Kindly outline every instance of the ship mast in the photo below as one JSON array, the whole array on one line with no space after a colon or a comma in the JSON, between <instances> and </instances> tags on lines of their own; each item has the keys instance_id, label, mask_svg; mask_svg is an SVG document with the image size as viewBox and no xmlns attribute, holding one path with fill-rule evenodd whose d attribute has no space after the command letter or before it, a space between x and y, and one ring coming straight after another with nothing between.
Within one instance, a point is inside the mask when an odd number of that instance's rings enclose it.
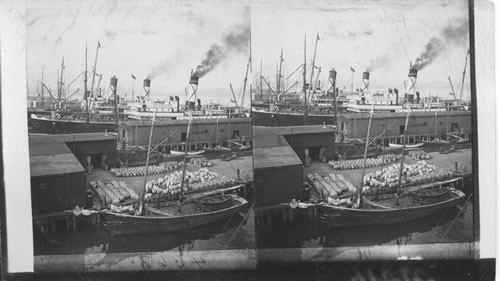
<instances>
[{"instance_id":1,"label":"ship mast","mask_svg":"<svg viewBox=\"0 0 500 281\"><path fill-rule=\"evenodd\" d=\"M85 65L84 84L84 95L86 103L86 131L88 131L89 127L90 116L89 109L89 97L87 87L88 76L87 63L87 44L86 42L85 51Z\"/></svg>"},{"instance_id":2,"label":"ship mast","mask_svg":"<svg viewBox=\"0 0 500 281\"><path fill-rule=\"evenodd\" d=\"M281 87L282 68L283 56L283 49L281 49L280 60L278 73L277 80L277 85L278 101L280 97Z\"/></svg>"},{"instance_id":3,"label":"ship mast","mask_svg":"<svg viewBox=\"0 0 500 281\"><path fill-rule=\"evenodd\" d=\"M243 109L243 105L245 97L246 87L248 75L250 65L251 61L251 57L250 56L247 64L246 73L244 81L242 97L242 98L240 105L242 111Z\"/></svg>"},{"instance_id":4,"label":"ship mast","mask_svg":"<svg viewBox=\"0 0 500 281\"><path fill-rule=\"evenodd\" d=\"M406 145L406 141L408 125L408 122L410 114L410 106L408 102L406 103L407 109L407 114L405 124L404 134L403 141L403 145L401 155L400 170L399 175L398 184L396 192L396 205L399 205L399 194L401 187L403 169L404 161L404 156Z\"/></svg>"},{"instance_id":5,"label":"ship mast","mask_svg":"<svg viewBox=\"0 0 500 281\"><path fill-rule=\"evenodd\" d=\"M308 121L308 103L307 92L306 73L306 35L304 38L304 55L303 74L303 83L304 101L305 108L304 117L304 125L307 125Z\"/></svg>"},{"instance_id":6,"label":"ship mast","mask_svg":"<svg viewBox=\"0 0 500 281\"><path fill-rule=\"evenodd\" d=\"M61 70L61 72L59 80L58 95L58 103L62 102L61 101L63 88L63 79L64 65L64 56L62 59Z\"/></svg>"},{"instance_id":7,"label":"ship mast","mask_svg":"<svg viewBox=\"0 0 500 281\"><path fill-rule=\"evenodd\" d=\"M363 167L361 177L361 183L358 187L357 193L358 193L357 199L357 203L358 209L360 206L361 194L363 185L364 183L364 176L366 167L367 151L368 153L369 139L372 121L372 116L373 118L375 104L373 104L372 107L370 114L369 122L367 132L364 154L363 163Z\"/></svg>"},{"instance_id":8,"label":"ship mast","mask_svg":"<svg viewBox=\"0 0 500 281\"><path fill-rule=\"evenodd\" d=\"M462 78L460 94L460 104L462 104L462 96L464 84L464 81L466 72L468 57L470 53L470 50L468 49L465 61L464 69L462 74Z\"/></svg>"},{"instance_id":9,"label":"ship mast","mask_svg":"<svg viewBox=\"0 0 500 281\"><path fill-rule=\"evenodd\" d=\"M94 84L96 73L96 67L98 55L98 51L101 46L99 40L97 45L96 52L95 61L94 65L92 79L90 93L90 94L93 98L93 92Z\"/></svg>"},{"instance_id":10,"label":"ship mast","mask_svg":"<svg viewBox=\"0 0 500 281\"><path fill-rule=\"evenodd\" d=\"M311 72L309 87L309 92L308 97L310 98L311 93L311 89L314 87L312 83L313 83L313 79L315 66L315 61L317 48L317 44L319 40L319 34L318 34L315 42L315 46L313 58Z\"/></svg>"},{"instance_id":11,"label":"ship mast","mask_svg":"<svg viewBox=\"0 0 500 281\"><path fill-rule=\"evenodd\" d=\"M144 200L146 191L146 187L148 174L148 169L150 157L152 141L153 132L156 114L157 112L155 111L151 122L151 126L149 140L148 148L146 159L146 166L144 179L143 190L141 193L140 198L139 211L139 215L144 215Z\"/></svg>"},{"instance_id":12,"label":"ship mast","mask_svg":"<svg viewBox=\"0 0 500 281\"><path fill-rule=\"evenodd\" d=\"M44 97L44 69L42 65L42 69L41 86L41 95L42 107L45 108Z\"/></svg>"}]
</instances>

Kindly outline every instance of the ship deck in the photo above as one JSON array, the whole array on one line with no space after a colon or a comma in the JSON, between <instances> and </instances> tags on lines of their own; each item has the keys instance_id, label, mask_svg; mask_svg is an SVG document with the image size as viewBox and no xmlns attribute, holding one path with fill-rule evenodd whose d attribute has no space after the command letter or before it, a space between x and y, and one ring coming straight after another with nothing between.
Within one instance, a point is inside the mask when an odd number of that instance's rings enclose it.
<instances>
[{"instance_id":1,"label":"ship deck","mask_svg":"<svg viewBox=\"0 0 500 281\"><path fill-rule=\"evenodd\" d=\"M243 156L229 161L223 161L219 159L209 160L213 163L213 167L205 167L213 172L236 179L238 178L237 173L238 168L240 171L240 177L243 183L249 183L253 181L252 162L252 156ZM128 177L115 177L110 171L102 169L97 169L87 176L88 181L104 181L102 182L119 181L124 182L125 184L136 192L138 192L142 190L144 183L144 176ZM192 172L200 169L189 162L186 167L186 171ZM163 174L154 174L152 175L148 175L148 181L163 177ZM178 171L182 171L180 168Z\"/></svg>"},{"instance_id":2,"label":"ship deck","mask_svg":"<svg viewBox=\"0 0 500 281\"><path fill-rule=\"evenodd\" d=\"M455 171L455 163L457 163L457 172L462 176L466 177L472 175L472 149L463 149L447 154L441 154L438 152L432 152L428 153L431 157L431 159L425 161L430 164L434 165L439 168L451 171ZM310 166L304 168L304 182L306 179L307 174L312 174L317 173L321 175L332 173L341 175L355 186L361 182L362 169L335 170L328 164L317 161L313 161ZM380 170L387 166L385 166L366 168L365 175ZM407 164L415 164L417 161L406 155L404 162ZM318 195L313 192L311 194L311 199L315 199ZM400 163L399 161L388 164L390 165Z\"/></svg>"}]
</instances>

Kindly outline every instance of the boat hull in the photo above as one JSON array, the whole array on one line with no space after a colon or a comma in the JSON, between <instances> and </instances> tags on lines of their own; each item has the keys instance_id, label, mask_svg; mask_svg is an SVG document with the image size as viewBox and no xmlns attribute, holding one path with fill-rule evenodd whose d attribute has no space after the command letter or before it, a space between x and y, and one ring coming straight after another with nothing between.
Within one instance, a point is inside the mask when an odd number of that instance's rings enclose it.
<instances>
[{"instance_id":1,"label":"boat hull","mask_svg":"<svg viewBox=\"0 0 500 281\"><path fill-rule=\"evenodd\" d=\"M406 143L405 148L411 149L412 148L419 148L424 146L424 143L417 143L415 144L407 144ZM402 148L403 146L404 145L400 144L389 143L389 147L394 148Z\"/></svg>"},{"instance_id":2,"label":"boat hull","mask_svg":"<svg viewBox=\"0 0 500 281\"><path fill-rule=\"evenodd\" d=\"M187 152L187 155L191 156L194 155L200 155L206 152L204 151L206 150L201 150L199 151ZM170 154L175 155L183 155L186 153L182 151L170 150Z\"/></svg>"},{"instance_id":3,"label":"boat hull","mask_svg":"<svg viewBox=\"0 0 500 281\"><path fill-rule=\"evenodd\" d=\"M269 127L286 126L300 126L305 125L304 117L303 113L272 112L266 111L256 110L252 110L252 126L265 126ZM336 123L335 118L333 115L334 114L328 115L309 114L307 120L307 125L324 125L322 124L330 125Z\"/></svg>"},{"instance_id":4,"label":"boat hull","mask_svg":"<svg viewBox=\"0 0 500 281\"><path fill-rule=\"evenodd\" d=\"M421 205L405 208L375 209L357 209L323 204L317 205L321 218L327 223L329 227L351 227L373 225L381 225L401 223L426 217L447 210L456 206L464 199L465 195L463 192L455 189L450 189L452 196L448 199L437 203Z\"/></svg>"},{"instance_id":5,"label":"boat hull","mask_svg":"<svg viewBox=\"0 0 500 281\"><path fill-rule=\"evenodd\" d=\"M85 121L48 119L36 117L31 117L31 133L58 134L70 134L74 133L97 132L114 132L116 129L116 122L89 122L88 127Z\"/></svg>"},{"instance_id":6,"label":"boat hull","mask_svg":"<svg viewBox=\"0 0 500 281\"><path fill-rule=\"evenodd\" d=\"M222 209L194 214L166 216L156 216L152 217L148 216L137 216L122 214L106 211L100 212L101 225L110 230L115 235L138 233L165 232L180 231L209 224L226 219L238 214L247 204L247 200L234 195L230 206Z\"/></svg>"}]
</instances>

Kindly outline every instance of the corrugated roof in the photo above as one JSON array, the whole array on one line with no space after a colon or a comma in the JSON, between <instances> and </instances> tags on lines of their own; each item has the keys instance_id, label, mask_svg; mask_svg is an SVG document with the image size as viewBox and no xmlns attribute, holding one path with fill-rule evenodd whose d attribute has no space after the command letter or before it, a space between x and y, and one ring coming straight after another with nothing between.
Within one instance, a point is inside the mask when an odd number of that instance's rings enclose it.
<instances>
[{"instance_id":1,"label":"corrugated roof","mask_svg":"<svg viewBox=\"0 0 500 281\"><path fill-rule=\"evenodd\" d=\"M335 132L335 129L330 126L316 125L310 125L306 126L291 126L273 127L269 127L253 126L253 133L256 138L267 135L288 135L311 134L322 134L320 133L330 134Z\"/></svg>"},{"instance_id":2,"label":"corrugated roof","mask_svg":"<svg viewBox=\"0 0 500 281\"><path fill-rule=\"evenodd\" d=\"M298 157L293 149L289 146L282 146L278 147L254 148L253 155L254 169L263 169L270 168L287 166L302 165L302 161Z\"/></svg>"},{"instance_id":3,"label":"corrugated roof","mask_svg":"<svg viewBox=\"0 0 500 281\"><path fill-rule=\"evenodd\" d=\"M406 118L407 112L375 112L372 119L395 118ZM339 119L368 119L370 115L369 113L345 113L339 115ZM437 117L448 116L464 116L471 115L471 111L437 111ZM411 112L410 117L429 117L429 116L433 117L436 115L436 111L430 111L426 112Z\"/></svg>"},{"instance_id":4,"label":"corrugated roof","mask_svg":"<svg viewBox=\"0 0 500 281\"><path fill-rule=\"evenodd\" d=\"M108 140L106 141L116 140L116 136L109 133L106 135L100 131L96 133L83 133L67 134L45 135L30 135L29 138L30 143L41 142L59 141L60 142L82 142L95 141L99 141Z\"/></svg>"},{"instance_id":5,"label":"corrugated roof","mask_svg":"<svg viewBox=\"0 0 500 281\"><path fill-rule=\"evenodd\" d=\"M53 138L42 138L32 139L30 136L29 141L29 153L30 157L40 155L54 155L71 153L71 152L67 145L63 142L57 140Z\"/></svg>"},{"instance_id":6,"label":"corrugated roof","mask_svg":"<svg viewBox=\"0 0 500 281\"><path fill-rule=\"evenodd\" d=\"M150 120L128 120L126 121L121 121L120 126L130 127L137 126L151 126ZM218 119L218 124L233 123L246 123L251 124L251 118L222 118ZM183 124L187 126L189 120L166 120L156 121L155 126L161 126L178 125ZM207 119L193 119L192 124L217 124L217 118L209 118Z\"/></svg>"},{"instance_id":7,"label":"corrugated roof","mask_svg":"<svg viewBox=\"0 0 500 281\"><path fill-rule=\"evenodd\" d=\"M76 159L74 155L70 153L65 154L45 155L40 155L30 156L30 173L31 177L58 175L70 173L74 173L85 172L85 171L80 162Z\"/></svg>"},{"instance_id":8,"label":"corrugated roof","mask_svg":"<svg viewBox=\"0 0 500 281\"><path fill-rule=\"evenodd\" d=\"M287 146L289 145L286 140L282 135L272 134L268 134L270 135L264 135L256 136L253 140L253 147L256 148L276 147Z\"/></svg>"}]
</instances>

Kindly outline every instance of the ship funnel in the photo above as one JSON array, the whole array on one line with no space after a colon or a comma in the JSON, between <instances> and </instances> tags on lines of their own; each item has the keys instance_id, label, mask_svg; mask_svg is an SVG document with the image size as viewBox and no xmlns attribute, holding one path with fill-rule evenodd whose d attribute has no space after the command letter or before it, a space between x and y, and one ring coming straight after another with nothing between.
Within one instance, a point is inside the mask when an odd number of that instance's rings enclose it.
<instances>
[{"instance_id":1,"label":"ship funnel","mask_svg":"<svg viewBox=\"0 0 500 281\"><path fill-rule=\"evenodd\" d=\"M199 77L197 74L192 74L190 78L189 84L194 85L198 85Z\"/></svg>"},{"instance_id":2,"label":"ship funnel","mask_svg":"<svg viewBox=\"0 0 500 281\"><path fill-rule=\"evenodd\" d=\"M331 69L333 70L330 70L329 74L329 78L333 81L336 81L336 75L337 73L335 69Z\"/></svg>"},{"instance_id":3,"label":"ship funnel","mask_svg":"<svg viewBox=\"0 0 500 281\"><path fill-rule=\"evenodd\" d=\"M148 96L150 92L150 90L151 80L147 78L145 80L144 78L143 87L146 93L146 96Z\"/></svg>"},{"instance_id":4,"label":"ship funnel","mask_svg":"<svg viewBox=\"0 0 500 281\"><path fill-rule=\"evenodd\" d=\"M362 81L364 85L362 89L361 88L361 92L365 92L364 91L368 90L369 86L369 81L370 73L366 71L362 73Z\"/></svg>"},{"instance_id":5,"label":"ship funnel","mask_svg":"<svg viewBox=\"0 0 500 281\"><path fill-rule=\"evenodd\" d=\"M417 76L418 70L413 68L410 68L409 72L408 77L412 77L417 78Z\"/></svg>"},{"instance_id":6,"label":"ship funnel","mask_svg":"<svg viewBox=\"0 0 500 281\"><path fill-rule=\"evenodd\" d=\"M110 78L110 86L115 89L117 88L117 81L118 79L114 76Z\"/></svg>"},{"instance_id":7,"label":"ship funnel","mask_svg":"<svg viewBox=\"0 0 500 281\"><path fill-rule=\"evenodd\" d=\"M413 91L413 96L415 96L416 87L417 77L418 70L414 68L410 68L408 76L409 78L410 85L407 91L407 93L411 93L409 92Z\"/></svg>"}]
</instances>

